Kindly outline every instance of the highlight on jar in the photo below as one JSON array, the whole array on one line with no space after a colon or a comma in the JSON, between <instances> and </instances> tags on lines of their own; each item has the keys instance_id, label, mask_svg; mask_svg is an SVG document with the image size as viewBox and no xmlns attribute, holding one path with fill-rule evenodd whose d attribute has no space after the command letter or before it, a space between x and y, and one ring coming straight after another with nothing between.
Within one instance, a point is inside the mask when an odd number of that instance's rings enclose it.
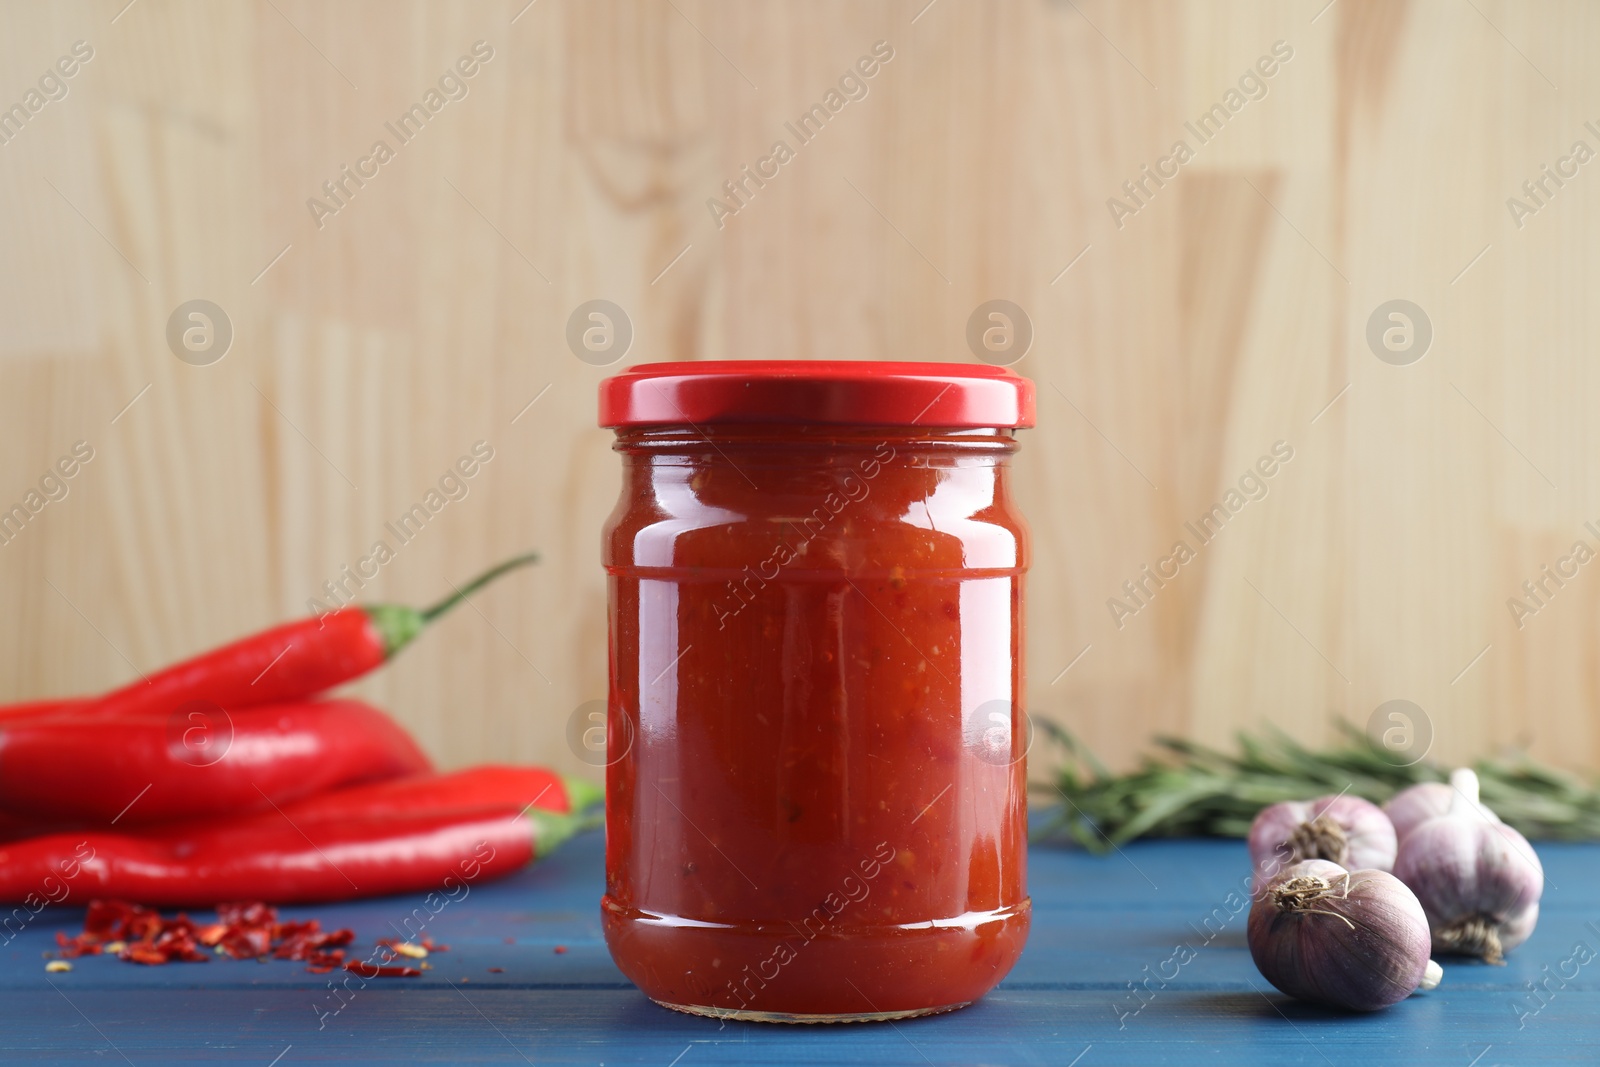
<instances>
[{"instance_id":1,"label":"highlight on jar","mask_svg":"<svg viewBox=\"0 0 1600 1067\"><path fill-rule=\"evenodd\" d=\"M613 430L622 468L621 496L601 535L609 598L610 671L607 734L631 739L621 757L607 760L606 891L600 907L606 943L618 967L651 999L677 1011L738 1020L797 1022L887 1020L950 1011L982 998L1014 967L1028 936L1026 766L1022 625L1030 537L1011 483L1018 431L1034 424L1034 385L1005 367L934 363L725 361L639 365L601 383L599 424Z\"/></svg>"}]
</instances>

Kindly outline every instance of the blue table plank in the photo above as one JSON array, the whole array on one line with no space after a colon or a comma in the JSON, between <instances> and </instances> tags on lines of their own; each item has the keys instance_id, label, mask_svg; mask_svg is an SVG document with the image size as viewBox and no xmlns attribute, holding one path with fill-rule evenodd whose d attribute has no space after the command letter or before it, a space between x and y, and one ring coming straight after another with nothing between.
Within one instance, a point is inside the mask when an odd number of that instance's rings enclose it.
<instances>
[{"instance_id":1,"label":"blue table plank","mask_svg":"<svg viewBox=\"0 0 1600 1067\"><path fill-rule=\"evenodd\" d=\"M428 915L417 897L284 910L357 930L358 947L408 928L452 945L421 978L373 980L338 1000L327 976L309 975L300 963L230 961L148 968L103 958L76 960L72 973L45 973L43 956L57 931L79 929L81 909L47 910L0 951L0 994L6 1007L0 1058L5 1063L257 1064L442 1063L707 1065L711 1064L1047 1064L1054 1065L1271 1064L1277 1067L1382 1062L1458 1067L1600 1061L1600 846L1541 845L1549 881L1540 928L1504 967L1447 961L1442 988L1371 1016L1349 1016L1297 1004L1274 992L1251 966L1236 898L1247 863L1242 844L1210 841L1144 842L1104 858L1062 846L1036 845L1029 859L1036 923L1026 953L1010 977L986 1000L959 1013L890 1025L778 1027L697 1019L660 1009L643 998L613 967L601 941L596 906L603 860L601 838L590 833L543 863Z\"/></svg>"}]
</instances>

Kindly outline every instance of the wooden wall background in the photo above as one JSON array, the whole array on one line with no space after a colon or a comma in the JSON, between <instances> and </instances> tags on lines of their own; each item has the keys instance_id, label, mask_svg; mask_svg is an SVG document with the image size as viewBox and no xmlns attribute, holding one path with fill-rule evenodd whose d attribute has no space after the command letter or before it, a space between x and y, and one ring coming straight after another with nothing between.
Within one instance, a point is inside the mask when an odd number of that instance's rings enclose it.
<instances>
[{"instance_id":1,"label":"wooden wall background","mask_svg":"<svg viewBox=\"0 0 1600 1067\"><path fill-rule=\"evenodd\" d=\"M565 0L435 3L155 0L13 1L0 8L0 105L16 101L79 39L95 56L0 152L0 506L12 505L79 439L96 457L0 554L0 698L104 688L225 638L295 614L480 439L495 458L361 594L368 600L426 601L488 561L536 545L548 562L479 597L358 691L392 708L446 765L509 757L583 769L564 741L569 712L604 692L604 601L596 533L614 498L618 466L593 418L598 369L572 356L562 338L571 309L597 296L625 307L637 332L628 361L727 357L971 359L963 329L978 302L1005 297L1027 309L1036 340L1017 368L1040 383L1040 427L1027 436L1019 471L1037 543L1029 617L1030 705L1124 762L1164 731L1215 741L1269 721L1312 741L1394 697L1416 701L1434 722L1436 755L1452 760L1518 743L1567 766L1600 768L1600 564L1585 566L1519 628L1506 603L1600 520L1592 287L1599 262L1600 162L1586 165L1518 227L1505 203L1600 121L1600 7L1501 0L1231 2L893 0L871 3ZM869 88L719 230L705 204L880 39L895 51ZM451 102L320 230L305 205L479 39L495 50L462 100ZM1213 543L1119 630L1106 604L1280 439L1295 455ZM1196 157L1119 229L1105 202L1159 157L1278 40L1294 55ZM172 309L195 297L223 306L236 332L226 359L200 368L176 360L163 336ZM1380 362L1363 337L1371 310L1395 297L1420 304L1435 330L1431 350L1409 367Z\"/></svg>"}]
</instances>

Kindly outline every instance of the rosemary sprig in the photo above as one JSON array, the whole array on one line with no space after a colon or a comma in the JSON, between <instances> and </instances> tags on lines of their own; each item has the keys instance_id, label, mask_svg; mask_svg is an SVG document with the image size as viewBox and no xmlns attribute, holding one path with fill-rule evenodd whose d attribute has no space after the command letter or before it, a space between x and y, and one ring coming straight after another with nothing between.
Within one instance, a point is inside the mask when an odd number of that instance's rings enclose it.
<instances>
[{"instance_id":1,"label":"rosemary sprig","mask_svg":"<svg viewBox=\"0 0 1600 1067\"><path fill-rule=\"evenodd\" d=\"M1158 738L1159 755L1147 756L1138 770L1120 775L1110 773L1085 746L1061 728L1041 719L1035 723L1061 745L1067 755L1055 782L1038 787L1061 801L1055 814L1036 830L1036 836L1065 835L1096 852L1145 836L1244 836L1260 808L1283 800L1301 800L1345 790L1381 804L1402 789L1417 782L1446 780L1448 771L1430 762L1399 767L1359 729L1340 721L1343 743L1321 750L1311 750L1276 730L1265 736L1238 735L1239 753L1233 755L1179 738ZM1506 822L1533 839L1600 840L1600 787L1522 756L1506 759L1483 759L1476 764L1482 800Z\"/></svg>"}]
</instances>

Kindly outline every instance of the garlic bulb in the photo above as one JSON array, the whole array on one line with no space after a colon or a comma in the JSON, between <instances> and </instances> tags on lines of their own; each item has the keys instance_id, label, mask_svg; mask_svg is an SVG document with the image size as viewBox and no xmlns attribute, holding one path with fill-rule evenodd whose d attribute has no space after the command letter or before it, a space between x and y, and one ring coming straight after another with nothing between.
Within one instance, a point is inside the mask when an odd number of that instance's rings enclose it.
<instances>
[{"instance_id":1,"label":"garlic bulb","mask_svg":"<svg viewBox=\"0 0 1600 1067\"><path fill-rule=\"evenodd\" d=\"M1252 958L1262 974L1280 991L1305 1001L1359 1011L1376 1010L1400 1001L1420 988L1434 988L1442 972L1429 960L1429 930L1423 908L1411 891L1391 874L1373 869L1348 871L1329 861L1309 860L1292 865L1271 878L1257 896L1248 918L1247 935Z\"/></svg>"},{"instance_id":2,"label":"garlic bulb","mask_svg":"<svg viewBox=\"0 0 1600 1067\"><path fill-rule=\"evenodd\" d=\"M1324 796L1311 801L1283 802L1264 808L1253 822L1247 839L1254 875L1253 888L1258 889L1282 868L1305 859L1325 859L1348 869L1391 869L1396 855L1396 833L1387 815L1373 803L1351 795Z\"/></svg>"},{"instance_id":3,"label":"garlic bulb","mask_svg":"<svg viewBox=\"0 0 1600 1067\"><path fill-rule=\"evenodd\" d=\"M1527 840L1514 829L1486 816L1478 799L1478 779L1471 769L1459 769L1451 774L1451 787L1456 794L1448 811L1416 826L1405 838L1395 864L1395 874L1417 894L1427 916L1435 950L1479 957L1490 963L1503 963L1503 953L1525 941L1536 925L1543 880L1542 866Z\"/></svg>"},{"instance_id":4,"label":"garlic bulb","mask_svg":"<svg viewBox=\"0 0 1600 1067\"><path fill-rule=\"evenodd\" d=\"M1447 813L1456 794L1449 784L1440 782L1426 782L1410 786L1393 797L1383 808L1395 828L1397 840L1403 841L1414 828L1427 820ZM1501 821L1490 809L1480 803L1479 808L1490 821L1497 823Z\"/></svg>"}]
</instances>

